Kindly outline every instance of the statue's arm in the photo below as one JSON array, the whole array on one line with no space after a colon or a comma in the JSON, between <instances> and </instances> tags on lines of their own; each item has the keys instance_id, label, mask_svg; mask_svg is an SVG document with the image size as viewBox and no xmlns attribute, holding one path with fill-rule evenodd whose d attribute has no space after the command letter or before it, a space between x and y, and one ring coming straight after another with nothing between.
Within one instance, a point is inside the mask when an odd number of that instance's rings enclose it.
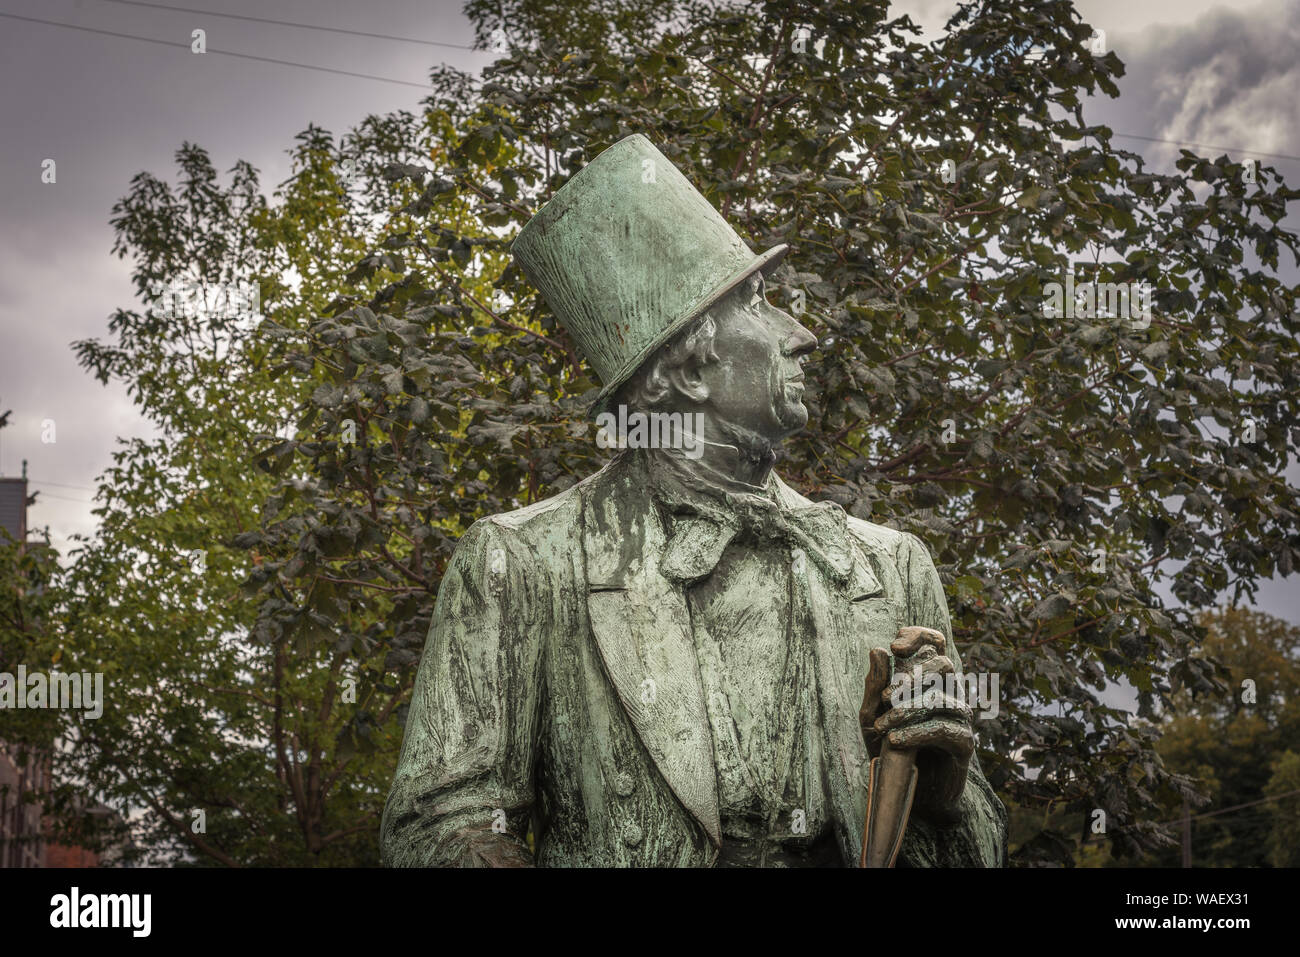
<instances>
[{"instance_id":1,"label":"statue's arm","mask_svg":"<svg viewBox=\"0 0 1300 957\"><path fill-rule=\"evenodd\" d=\"M959 799L956 821L949 826L940 826L914 815L908 825L901 856L911 866L952 867L956 866L999 867L1005 864L1007 820L1006 810L983 774L977 757L972 757L965 786ZM960 673L963 667L954 642L945 596L937 570L924 544L915 536L907 535L900 557L908 585L908 624L933 628L945 635L946 653Z\"/></svg>"},{"instance_id":2,"label":"statue's arm","mask_svg":"<svg viewBox=\"0 0 1300 957\"><path fill-rule=\"evenodd\" d=\"M543 577L525 546L508 530L488 520L476 522L459 543L443 577L432 624L415 681L399 763L381 824L381 858L387 866L525 866L533 861L524 839L534 798L533 774L539 715L541 656L545 623L539 619L538 581Z\"/></svg>"}]
</instances>

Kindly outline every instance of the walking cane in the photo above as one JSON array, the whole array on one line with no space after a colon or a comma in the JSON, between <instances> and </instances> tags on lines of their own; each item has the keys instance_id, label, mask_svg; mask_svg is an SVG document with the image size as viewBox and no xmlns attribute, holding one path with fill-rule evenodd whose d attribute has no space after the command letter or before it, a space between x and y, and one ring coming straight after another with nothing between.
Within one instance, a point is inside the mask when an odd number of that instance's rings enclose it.
<instances>
[{"instance_id":1,"label":"walking cane","mask_svg":"<svg viewBox=\"0 0 1300 957\"><path fill-rule=\"evenodd\" d=\"M900 849L914 799L918 774L915 761L915 751L891 749L887 737L882 744L881 755L870 762L867 806L860 866L864 868L889 868L894 866Z\"/></svg>"},{"instance_id":2,"label":"walking cane","mask_svg":"<svg viewBox=\"0 0 1300 957\"><path fill-rule=\"evenodd\" d=\"M869 763L868 792L860 864L861 868L889 868L895 866L914 800L918 776L915 751L910 749L893 749L885 734L879 755ZM869 654L870 663L860 717L864 725L875 720L879 707L881 694L890 683L889 657L883 649L873 649ZM929 629L914 626L902 629L890 648L896 654L909 656L925 645L942 641L942 635Z\"/></svg>"}]
</instances>

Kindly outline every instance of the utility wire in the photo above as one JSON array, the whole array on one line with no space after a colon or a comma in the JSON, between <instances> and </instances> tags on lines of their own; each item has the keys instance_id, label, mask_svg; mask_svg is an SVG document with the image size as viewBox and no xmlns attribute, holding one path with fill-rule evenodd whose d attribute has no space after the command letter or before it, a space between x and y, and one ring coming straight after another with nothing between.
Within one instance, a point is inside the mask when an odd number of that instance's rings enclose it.
<instances>
[{"instance_id":1,"label":"utility wire","mask_svg":"<svg viewBox=\"0 0 1300 957\"><path fill-rule=\"evenodd\" d=\"M428 91L428 85L386 77L273 58L207 48L206 53L295 67L340 75L366 79L413 87ZM72 29L85 32L152 43L187 50L192 49L188 44L83 26L64 22L53 21L0 12L0 17L34 23Z\"/></svg>"},{"instance_id":2,"label":"utility wire","mask_svg":"<svg viewBox=\"0 0 1300 957\"><path fill-rule=\"evenodd\" d=\"M94 488L85 486L28 478L29 485L43 486L47 485L64 488L82 490L94 492L98 490Z\"/></svg>"},{"instance_id":3,"label":"utility wire","mask_svg":"<svg viewBox=\"0 0 1300 957\"><path fill-rule=\"evenodd\" d=\"M1205 813L1191 816L1191 820L1207 818L1250 807L1280 800L1289 797L1300 795L1300 788L1285 793Z\"/></svg>"},{"instance_id":4,"label":"utility wire","mask_svg":"<svg viewBox=\"0 0 1300 957\"><path fill-rule=\"evenodd\" d=\"M324 26L243 15L222 13L197 8L173 6L136 0L102 0L107 2L166 11L181 12L240 20L372 38L469 50L478 49L472 46ZM1215 150L1231 153L1248 153L1259 156L1300 162L1300 157L1239 148L1211 146L1189 142L1117 132L1112 132L1113 136L1136 139L1163 144L1192 147L1205 150Z\"/></svg>"},{"instance_id":5,"label":"utility wire","mask_svg":"<svg viewBox=\"0 0 1300 957\"><path fill-rule=\"evenodd\" d=\"M1300 156L1270 153L1235 147L1212 146L1185 141L1174 140L1116 132L1112 132L1113 136L1136 139L1164 144L1193 147L1202 150L1214 150L1229 153L1247 153L1263 157L1293 161L1300 161Z\"/></svg>"},{"instance_id":6,"label":"utility wire","mask_svg":"<svg viewBox=\"0 0 1300 957\"><path fill-rule=\"evenodd\" d=\"M102 0L106 2L171 12L180 12L340 34L481 52L478 48L466 45L288 21L219 12L199 8L171 6L134 0ZM1214 150L1233 154L1242 153L1274 159L1300 162L1300 156L1272 153L1235 147L1213 146L1185 141L1118 132L1112 132L1112 136L1203 150ZM426 89L425 85L384 77L283 60L208 48L206 52L397 84ZM183 43L161 40L60 22L0 13L4 17L122 38L139 40L189 50L189 46Z\"/></svg>"},{"instance_id":7,"label":"utility wire","mask_svg":"<svg viewBox=\"0 0 1300 957\"><path fill-rule=\"evenodd\" d=\"M97 504L92 500L83 499L67 496L63 496L48 492L38 488L34 493L42 495L42 497L86 504Z\"/></svg>"},{"instance_id":8,"label":"utility wire","mask_svg":"<svg viewBox=\"0 0 1300 957\"><path fill-rule=\"evenodd\" d=\"M1208 818L1266 803L1277 801L1300 794L1300 788L1285 793L1212 811L1190 816L1189 820L1195 820ZM1185 819L1180 816L1179 818L1163 822L1160 824L1173 824L1180 823Z\"/></svg>"},{"instance_id":9,"label":"utility wire","mask_svg":"<svg viewBox=\"0 0 1300 957\"><path fill-rule=\"evenodd\" d=\"M108 2L172 12L181 12L282 26L286 26L334 33L432 46L469 50L476 50L474 46L353 30L243 15L225 13L188 7L182 7L130 0L103 0Z\"/></svg>"}]
</instances>

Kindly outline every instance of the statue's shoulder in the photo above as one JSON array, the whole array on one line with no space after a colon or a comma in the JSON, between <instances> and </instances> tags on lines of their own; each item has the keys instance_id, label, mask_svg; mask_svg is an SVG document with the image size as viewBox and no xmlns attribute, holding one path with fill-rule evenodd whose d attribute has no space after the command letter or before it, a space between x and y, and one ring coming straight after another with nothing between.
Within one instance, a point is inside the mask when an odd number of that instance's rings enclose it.
<instances>
[{"instance_id":1,"label":"statue's shoulder","mask_svg":"<svg viewBox=\"0 0 1300 957\"><path fill-rule=\"evenodd\" d=\"M518 509L484 517L474 524L470 531L494 541L502 540L512 542L534 556L547 544L562 546L575 536L580 525L581 507L580 490L575 486L551 497Z\"/></svg>"},{"instance_id":2,"label":"statue's shoulder","mask_svg":"<svg viewBox=\"0 0 1300 957\"><path fill-rule=\"evenodd\" d=\"M563 491L543 500L514 510L485 517L475 524L485 524L495 532L505 532L526 541L534 541L577 533L580 528L584 503L588 498L599 491L618 487L623 476L617 462L611 462L599 471Z\"/></svg>"},{"instance_id":3,"label":"statue's shoulder","mask_svg":"<svg viewBox=\"0 0 1300 957\"><path fill-rule=\"evenodd\" d=\"M849 532L862 543L875 549L895 554L906 549L917 546L920 540L913 534L889 527L865 521L848 515L847 523Z\"/></svg>"},{"instance_id":4,"label":"statue's shoulder","mask_svg":"<svg viewBox=\"0 0 1300 957\"><path fill-rule=\"evenodd\" d=\"M521 508L485 517L482 521L512 532L524 533L573 520L579 503L577 485L548 498Z\"/></svg>"},{"instance_id":5,"label":"statue's shoulder","mask_svg":"<svg viewBox=\"0 0 1300 957\"><path fill-rule=\"evenodd\" d=\"M849 534L860 544L872 552L883 555L896 556L912 548L919 547L924 551L924 546L915 535L897 529L856 518L846 513L846 527ZM796 507L808 507L814 505L812 501L794 489L777 476L777 482L780 493L789 505Z\"/></svg>"}]
</instances>

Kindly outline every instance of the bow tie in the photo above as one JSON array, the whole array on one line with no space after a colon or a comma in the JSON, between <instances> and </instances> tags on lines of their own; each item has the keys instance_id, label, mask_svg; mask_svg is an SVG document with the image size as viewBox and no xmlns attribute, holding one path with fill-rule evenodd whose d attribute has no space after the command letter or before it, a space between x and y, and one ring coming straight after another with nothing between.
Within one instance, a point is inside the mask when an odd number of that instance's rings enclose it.
<instances>
[{"instance_id":1,"label":"bow tie","mask_svg":"<svg viewBox=\"0 0 1300 957\"><path fill-rule=\"evenodd\" d=\"M847 517L840 507L831 503L787 508L770 496L745 492L724 492L720 499L684 488L656 488L656 497L672 516L672 532L660 564L660 572L667 578L687 585L709 576L732 541L743 533L759 541L789 546L798 572L801 555L816 564L823 573L841 585L848 580L854 563L847 542Z\"/></svg>"}]
</instances>

